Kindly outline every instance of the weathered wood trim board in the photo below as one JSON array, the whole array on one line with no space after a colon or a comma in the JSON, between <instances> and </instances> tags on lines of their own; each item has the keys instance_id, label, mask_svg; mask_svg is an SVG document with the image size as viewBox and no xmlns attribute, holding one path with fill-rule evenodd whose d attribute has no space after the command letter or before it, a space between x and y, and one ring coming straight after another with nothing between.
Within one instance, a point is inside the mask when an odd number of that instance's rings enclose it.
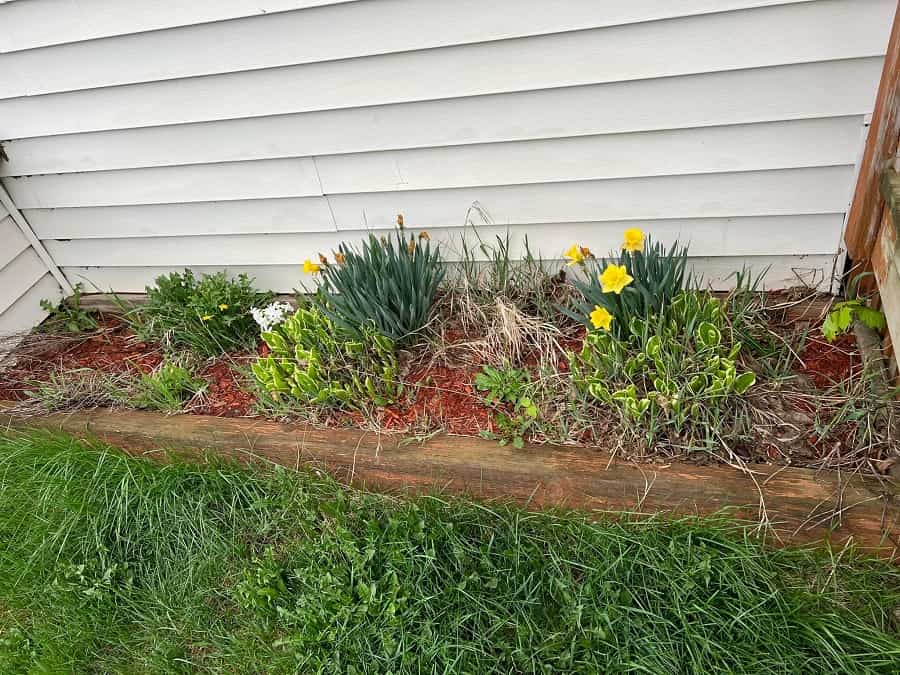
<instances>
[{"instance_id":1,"label":"weathered wood trim board","mask_svg":"<svg viewBox=\"0 0 900 675\"><path fill-rule=\"evenodd\" d=\"M165 448L196 457L205 449L241 461L262 460L293 468L308 467L326 471L341 482L368 489L407 493L439 492L513 501L536 507L564 507L594 512L625 511L641 514L709 514L732 508L735 517L757 520L765 514L777 542L807 542L827 540L836 546L851 541L882 556L896 558L900 549L900 509L891 494L897 487L866 479L804 469L754 465L753 477L723 465L701 466L673 463L669 465L637 464L612 458L608 453L573 447L531 446L519 451L477 438L438 436L420 444L402 436L352 430L323 430L304 425L287 425L259 419L228 419L199 416L167 416L147 412L99 410L25 418L11 416L0 402L0 428L60 430L79 436L96 438L124 448L132 454L163 458Z\"/></svg>"}]
</instances>

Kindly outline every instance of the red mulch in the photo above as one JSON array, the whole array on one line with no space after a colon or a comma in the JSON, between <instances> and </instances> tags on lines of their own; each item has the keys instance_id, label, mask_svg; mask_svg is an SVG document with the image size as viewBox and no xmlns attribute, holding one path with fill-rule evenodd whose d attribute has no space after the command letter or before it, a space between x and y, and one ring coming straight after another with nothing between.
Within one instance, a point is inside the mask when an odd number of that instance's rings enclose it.
<instances>
[{"instance_id":1,"label":"red mulch","mask_svg":"<svg viewBox=\"0 0 900 675\"><path fill-rule=\"evenodd\" d=\"M223 417L244 417L252 415L254 404L256 400L254 395L241 388L239 380L239 375L226 361L218 360L202 369L199 375L209 383L202 401L199 405L192 406L189 410L190 414L207 415Z\"/></svg>"},{"instance_id":2,"label":"red mulch","mask_svg":"<svg viewBox=\"0 0 900 675\"><path fill-rule=\"evenodd\" d=\"M811 378L817 388L823 389L846 379L861 368L861 359L854 334L846 334L838 337L834 343L828 343L823 337L811 335L804 350L800 355L802 365L798 365L797 371Z\"/></svg>"},{"instance_id":3,"label":"red mulch","mask_svg":"<svg viewBox=\"0 0 900 675\"><path fill-rule=\"evenodd\" d=\"M115 373L138 370L145 373L151 371L159 365L162 359L160 350L137 339L125 323L115 317L101 317L99 329L88 337L66 341L51 338L47 338L48 348L40 351L40 341L33 341L27 354L20 354L13 366L0 373L0 400L22 400L30 382L47 380L52 372L62 369L70 370L83 368Z\"/></svg>"},{"instance_id":4,"label":"red mulch","mask_svg":"<svg viewBox=\"0 0 900 675\"><path fill-rule=\"evenodd\" d=\"M492 410L485 406L481 393L476 390L472 383L477 370L468 368L452 369L441 365L430 369L421 368L410 373L404 382L410 400L393 405L384 410L384 425L386 429L400 430L414 428L420 422L428 420L439 420L448 433L466 435L478 435L479 431L491 429Z\"/></svg>"}]
</instances>

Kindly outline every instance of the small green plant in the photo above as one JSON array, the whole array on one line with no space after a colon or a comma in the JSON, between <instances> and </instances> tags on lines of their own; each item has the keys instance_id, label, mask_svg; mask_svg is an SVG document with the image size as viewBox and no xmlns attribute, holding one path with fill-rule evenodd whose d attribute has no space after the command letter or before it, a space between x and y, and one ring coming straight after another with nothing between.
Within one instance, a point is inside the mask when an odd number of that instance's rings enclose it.
<instances>
[{"instance_id":1,"label":"small green plant","mask_svg":"<svg viewBox=\"0 0 900 675\"><path fill-rule=\"evenodd\" d=\"M158 341L169 346L186 348L203 357L212 357L228 351L254 349L258 343L258 330L250 309L271 303L274 294L257 290L249 276L242 274L232 279L222 272L197 278L189 268L182 273L174 272L157 278L154 286L146 287L147 299L145 304L128 312L126 316L140 338L149 341Z\"/></svg>"},{"instance_id":2,"label":"small green plant","mask_svg":"<svg viewBox=\"0 0 900 675\"><path fill-rule=\"evenodd\" d=\"M151 372L142 374L135 380L126 395L128 404L137 408L170 412L177 412L183 409L184 405L204 390L206 384L202 378L195 377L189 369L179 364L168 362L163 364Z\"/></svg>"},{"instance_id":3,"label":"small green plant","mask_svg":"<svg viewBox=\"0 0 900 675\"><path fill-rule=\"evenodd\" d=\"M498 441L500 445L511 444L518 449L523 448L525 435L531 430L538 416L538 409L529 393L533 388L528 371L515 368L496 368L484 365L482 372L476 375L475 384L478 389L487 393L485 401L500 408L494 415L494 431L481 431L482 437Z\"/></svg>"},{"instance_id":4,"label":"small green plant","mask_svg":"<svg viewBox=\"0 0 900 675\"><path fill-rule=\"evenodd\" d=\"M49 299L41 299L40 304L41 308L50 315L45 325L47 330L62 330L66 332L83 332L97 329L99 325L96 319L89 310L84 309L81 305L81 297L83 293L83 285L79 283L73 287L73 295L55 305Z\"/></svg>"},{"instance_id":5,"label":"small green plant","mask_svg":"<svg viewBox=\"0 0 900 675\"><path fill-rule=\"evenodd\" d=\"M262 556L254 558L251 567L243 571L242 578L234 585L233 594L239 606L263 615L270 615L274 613L279 600L287 594L284 571L276 559L273 548L269 545L264 551Z\"/></svg>"},{"instance_id":6,"label":"small green plant","mask_svg":"<svg viewBox=\"0 0 900 675\"><path fill-rule=\"evenodd\" d=\"M571 374L575 385L598 401L618 407L629 424L644 429L652 442L663 431L671 431L680 436L694 428L715 430L725 417L729 397L743 395L755 382L755 373L740 369L737 359L743 345L730 339L721 302L707 293L683 292L674 298L664 317L646 319L632 317L625 338L619 337L607 331L592 331L587 335L580 354L570 354Z\"/></svg>"},{"instance_id":7,"label":"small green plant","mask_svg":"<svg viewBox=\"0 0 900 675\"><path fill-rule=\"evenodd\" d=\"M365 407L367 401L379 406L394 402L401 392L393 341L370 328L362 327L357 336L351 335L336 326L323 312L316 308L301 308L284 322L262 336L271 351L270 355L258 359L252 366L252 371L258 382L277 401L286 398L305 404L354 408Z\"/></svg>"},{"instance_id":8,"label":"small green plant","mask_svg":"<svg viewBox=\"0 0 900 675\"><path fill-rule=\"evenodd\" d=\"M99 561L91 564L79 563L81 564L65 563L61 565L58 573L51 583L51 591L60 594L71 594L89 600L99 602L114 598L117 593L130 591L133 583L133 576L130 571L127 563L116 563L100 564Z\"/></svg>"},{"instance_id":9,"label":"small green plant","mask_svg":"<svg viewBox=\"0 0 900 675\"><path fill-rule=\"evenodd\" d=\"M428 320L436 293L445 273L438 246L432 249L426 233L406 238L403 229L379 238L371 234L359 251L347 244L340 245L334 264L305 265L306 269L318 272L321 276L317 299L323 312L341 329L360 338L368 327L400 344L411 340L415 334L423 328Z\"/></svg>"},{"instance_id":10,"label":"small green plant","mask_svg":"<svg viewBox=\"0 0 900 675\"><path fill-rule=\"evenodd\" d=\"M516 368L497 368L490 366L484 366L481 372L477 374L474 380L476 386L480 391L487 392L485 400L490 404L515 402L524 395L530 384L527 371Z\"/></svg>"},{"instance_id":11,"label":"small green plant","mask_svg":"<svg viewBox=\"0 0 900 675\"><path fill-rule=\"evenodd\" d=\"M822 332L828 342L833 342L838 336L847 332L856 320L874 330L881 331L885 328L886 322L884 313L868 306L865 298L859 297L858 292L859 283L866 277L872 275L871 271L855 275L850 281L846 290L848 299L834 304L822 325Z\"/></svg>"},{"instance_id":12,"label":"small green plant","mask_svg":"<svg viewBox=\"0 0 900 675\"><path fill-rule=\"evenodd\" d=\"M615 257L597 261L587 249L575 245L567 253L570 263L582 266L587 274L585 279L574 278L572 283L581 293L584 299L570 308L561 308L567 315L589 327L599 327L597 321L590 317L598 309L605 310L604 317L611 318L610 330L620 337L625 337L632 316L644 319L664 314L673 299L689 281L687 270L688 247L675 242L667 249L636 228L626 230L622 251Z\"/></svg>"},{"instance_id":13,"label":"small green plant","mask_svg":"<svg viewBox=\"0 0 900 675\"><path fill-rule=\"evenodd\" d=\"M834 303L822 326L822 332L828 342L834 342L837 336L847 332L855 321L859 321L874 330L880 331L885 328L886 320L883 312L870 308L861 299L854 299Z\"/></svg>"}]
</instances>

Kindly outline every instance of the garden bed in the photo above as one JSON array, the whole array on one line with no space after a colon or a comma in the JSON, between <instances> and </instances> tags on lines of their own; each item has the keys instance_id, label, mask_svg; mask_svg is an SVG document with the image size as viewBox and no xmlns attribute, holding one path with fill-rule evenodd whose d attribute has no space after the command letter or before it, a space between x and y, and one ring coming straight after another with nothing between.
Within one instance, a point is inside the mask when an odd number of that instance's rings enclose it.
<instances>
[{"instance_id":1,"label":"garden bed","mask_svg":"<svg viewBox=\"0 0 900 675\"><path fill-rule=\"evenodd\" d=\"M849 284L850 299L838 302L806 287L768 294L745 270L735 274L733 291L716 294L688 273L687 247L663 247L636 229L627 229L622 250L600 260L579 244L566 251L567 265L542 263L523 246L522 262L511 260L508 239L463 252L462 262L447 264L425 234L411 235L402 223L395 235L370 239L359 249L345 246L302 267L315 286L288 299L254 287L253 280L223 273L197 278L189 270L160 277L143 297L76 296L54 310L44 326L24 338L0 374L0 397L9 418L83 433L87 428L134 447L241 447L235 439L251 436L278 461L295 463L307 457L284 451L313 438L330 469L390 487L431 488L446 480L451 489L591 509L714 510L731 505L765 525L783 519L778 536L819 538L832 526L872 547L892 551L896 544L892 476L900 467L899 406L886 384L877 343L861 352L852 329L884 321ZM765 491L786 504L773 518ZM164 412L164 420L135 410ZM352 466L343 449L354 447Z\"/></svg>"}]
</instances>

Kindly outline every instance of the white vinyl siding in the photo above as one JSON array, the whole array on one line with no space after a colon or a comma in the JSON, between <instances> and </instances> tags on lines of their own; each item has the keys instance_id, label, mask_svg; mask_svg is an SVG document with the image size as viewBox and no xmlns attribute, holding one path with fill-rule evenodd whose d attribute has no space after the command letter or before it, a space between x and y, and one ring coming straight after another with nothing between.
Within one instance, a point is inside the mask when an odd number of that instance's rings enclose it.
<instances>
[{"instance_id":1,"label":"white vinyl siding","mask_svg":"<svg viewBox=\"0 0 900 675\"><path fill-rule=\"evenodd\" d=\"M40 300L46 298L54 302L60 300L61 292L59 286L4 206L0 203L0 357L8 345L6 337L27 330L44 318L45 313L40 307Z\"/></svg>"},{"instance_id":2,"label":"white vinyl siding","mask_svg":"<svg viewBox=\"0 0 900 675\"><path fill-rule=\"evenodd\" d=\"M159 273L183 267L252 272L262 284L284 292L300 285L302 260L393 225L398 213L445 245L448 258L458 257L459 237L476 229L484 240L507 231L549 260L577 241L601 253L618 246L622 228L638 224L658 238L690 240L695 267L714 285L724 285L734 269L770 267L768 285L830 285L867 115L872 109L895 0L572 0L558 4L541 0L352 0L199 0L193 2L122 0L19 0L0 4L0 133L9 162L0 162L0 178L36 234L73 284L82 280L104 290L139 291Z\"/></svg>"}]
</instances>

